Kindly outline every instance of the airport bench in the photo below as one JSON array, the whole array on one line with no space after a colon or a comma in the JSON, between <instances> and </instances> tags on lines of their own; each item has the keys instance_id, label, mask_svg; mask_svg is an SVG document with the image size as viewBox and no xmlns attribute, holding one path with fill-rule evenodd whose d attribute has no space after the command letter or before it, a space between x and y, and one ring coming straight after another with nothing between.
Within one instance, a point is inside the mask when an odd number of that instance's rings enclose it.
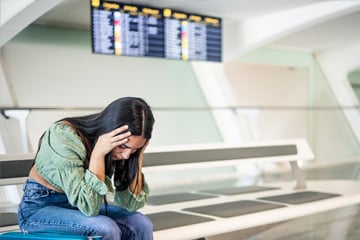
<instances>
[{"instance_id":1,"label":"airport bench","mask_svg":"<svg viewBox=\"0 0 360 240\"><path fill-rule=\"evenodd\" d=\"M294 176L294 182L277 182L251 186L226 186L218 188L195 191L150 195L148 204L140 211L147 215L154 223L154 240L197 239L267 224L274 223L345 206L360 203L360 186L358 182L346 180L306 181L299 168L298 161L313 160L313 154L306 141L302 139L291 139L281 141L257 142L246 144L212 144L153 147L147 149L144 158L144 172L154 169L165 171L172 169L183 169L202 166L213 167L243 163L290 162ZM23 183L27 175L34 156L30 155L0 155L0 185L6 185ZM16 211L2 212L0 218L5 220L0 225L0 232L17 230Z\"/></svg>"},{"instance_id":2,"label":"airport bench","mask_svg":"<svg viewBox=\"0 0 360 240\"><path fill-rule=\"evenodd\" d=\"M154 239L159 240L172 239L177 240L203 239L207 237L216 236L263 225L275 223L360 203L360 185L359 181L343 180L326 180L306 181L297 163L314 159L313 154L307 142L303 139L290 139L287 140L238 144L214 144L150 148L144 160L145 169L150 168L159 168L164 171L172 169L189 169L193 166L215 167L226 165L236 165L244 163L250 163L287 162L291 165L294 181L272 182L249 186L235 185L195 190L164 194L150 195L147 206L140 210L154 222Z\"/></svg>"},{"instance_id":3,"label":"airport bench","mask_svg":"<svg viewBox=\"0 0 360 240\"><path fill-rule=\"evenodd\" d=\"M0 187L11 186L19 185L24 183L26 178L28 174L33 161L34 154L17 155L19 154L8 154L6 155L0 155ZM10 201L2 201L0 207L0 233L2 232L18 230L17 221L17 213L18 203Z\"/></svg>"}]
</instances>

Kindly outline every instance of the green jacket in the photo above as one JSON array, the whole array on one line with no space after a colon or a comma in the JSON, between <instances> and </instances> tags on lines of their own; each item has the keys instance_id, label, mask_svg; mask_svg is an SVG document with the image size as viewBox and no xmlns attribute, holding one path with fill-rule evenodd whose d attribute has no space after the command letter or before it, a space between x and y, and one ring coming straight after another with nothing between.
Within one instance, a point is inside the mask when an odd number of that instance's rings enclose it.
<instances>
[{"instance_id":1,"label":"green jacket","mask_svg":"<svg viewBox=\"0 0 360 240\"><path fill-rule=\"evenodd\" d=\"M91 216L98 215L104 198L108 191L114 192L110 177L106 177L105 183L99 179L88 170L85 147L80 138L72 127L62 122L58 122L51 125L42 138L40 149L35 160L35 166L37 170L43 178L55 187L64 191L70 203L86 215ZM120 192L116 191L114 199L115 203L125 208L130 211L134 211L144 206L149 192L149 188L144 178L143 189L141 193L137 195L133 194L129 189L124 190Z\"/></svg>"}]
</instances>

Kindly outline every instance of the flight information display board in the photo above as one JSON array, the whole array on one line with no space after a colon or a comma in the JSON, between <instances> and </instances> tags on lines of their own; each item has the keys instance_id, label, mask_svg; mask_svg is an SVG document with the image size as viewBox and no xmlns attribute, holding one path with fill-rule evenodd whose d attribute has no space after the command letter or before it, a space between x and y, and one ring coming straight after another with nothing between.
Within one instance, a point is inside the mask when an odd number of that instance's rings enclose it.
<instances>
[{"instance_id":1,"label":"flight information display board","mask_svg":"<svg viewBox=\"0 0 360 240\"><path fill-rule=\"evenodd\" d=\"M191 60L222 62L222 27L220 18L206 16L176 11L168 8L161 9L111 1L97 0L91 0L91 21L92 49L93 53L130 56L143 56L158 57L183 60Z\"/></svg>"}]
</instances>

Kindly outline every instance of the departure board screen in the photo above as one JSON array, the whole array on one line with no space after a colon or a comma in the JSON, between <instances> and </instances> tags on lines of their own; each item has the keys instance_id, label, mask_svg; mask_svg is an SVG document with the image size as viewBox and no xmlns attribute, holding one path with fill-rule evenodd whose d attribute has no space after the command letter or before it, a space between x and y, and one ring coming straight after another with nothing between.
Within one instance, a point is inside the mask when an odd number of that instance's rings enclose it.
<instances>
[{"instance_id":1,"label":"departure board screen","mask_svg":"<svg viewBox=\"0 0 360 240\"><path fill-rule=\"evenodd\" d=\"M156 8L111 1L97 0L91 0L91 23L92 49L93 53L130 56L144 56L165 58L182 60L186 61L191 60L222 62L222 27L220 18L187 13L173 10L168 8Z\"/></svg>"}]
</instances>

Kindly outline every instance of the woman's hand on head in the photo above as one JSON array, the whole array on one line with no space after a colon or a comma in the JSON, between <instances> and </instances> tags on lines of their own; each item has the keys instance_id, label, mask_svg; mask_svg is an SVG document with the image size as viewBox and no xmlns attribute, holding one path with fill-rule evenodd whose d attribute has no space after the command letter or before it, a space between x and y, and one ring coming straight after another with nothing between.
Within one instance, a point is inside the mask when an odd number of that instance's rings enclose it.
<instances>
[{"instance_id":1,"label":"woman's hand on head","mask_svg":"<svg viewBox=\"0 0 360 240\"><path fill-rule=\"evenodd\" d=\"M127 132L128 126L124 125L110 132L104 134L100 136L99 137L97 141L93 150L93 154L95 153L104 156L110 152L116 147L121 145L127 142L128 141L128 137L132 135L131 134L128 130Z\"/></svg>"}]
</instances>

